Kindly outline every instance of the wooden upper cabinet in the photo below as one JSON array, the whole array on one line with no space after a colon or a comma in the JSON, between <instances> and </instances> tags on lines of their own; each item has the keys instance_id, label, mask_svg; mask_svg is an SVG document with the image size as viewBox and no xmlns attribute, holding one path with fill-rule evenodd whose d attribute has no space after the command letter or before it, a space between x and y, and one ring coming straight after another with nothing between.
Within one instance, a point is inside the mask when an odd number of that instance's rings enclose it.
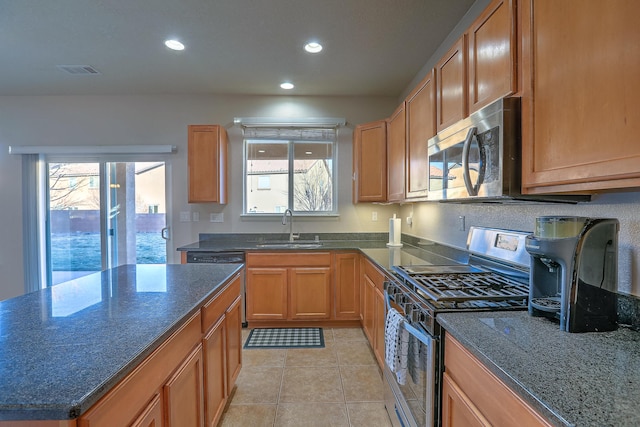
<instances>
[{"instance_id":1,"label":"wooden upper cabinet","mask_svg":"<svg viewBox=\"0 0 640 427\"><path fill-rule=\"evenodd\" d=\"M353 192L354 202L385 202L387 198L387 167L386 120L382 120L359 125L354 129L353 150Z\"/></svg>"},{"instance_id":2,"label":"wooden upper cabinet","mask_svg":"<svg viewBox=\"0 0 640 427\"><path fill-rule=\"evenodd\" d=\"M405 177L406 199L423 198L427 196L428 188L428 140L436 134L435 72L431 71L406 99L406 119L407 123L406 148L406 166Z\"/></svg>"},{"instance_id":3,"label":"wooden upper cabinet","mask_svg":"<svg viewBox=\"0 0 640 427\"><path fill-rule=\"evenodd\" d=\"M388 177L387 186L388 190L387 201L392 202L396 202L404 200L405 196L405 160L406 138L405 102L403 102L396 110L387 121L387 165Z\"/></svg>"},{"instance_id":4,"label":"wooden upper cabinet","mask_svg":"<svg viewBox=\"0 0 640 427\"><path fill-rule=\"evenodd\" d=\"M188 203L210 203L227 204L227 156L228 136L225 128L219 125L188 125Z\"/></svg>"},{"instance_id":5,"label":"wooden upper cabinet","mask_svg":"<svg viewBox=\"0 0 640 427\"><path fill-rule=\"evenodd\" d=\"M464 118L468 115L467 98L467 66L466 37L463 35L450 49L436 65L437 109L437 132L442 130Z\"/></svg>"},{"instance_id":6,"label":"wooden upper cabinet","mask_svg":"<svg viewBox=\"0 0 640 427\"><path fill-rule=\"evenodd\" d=\"M494 0L475 21L467 32L468 42L468 100L469 114L498 99L516 93L516 36L514 0Z\"/></svg>"},{"instance_id":7,"label":"wooden upper cabinet","mask_svg":"<svg viewBox=\"0 0 640 427\"><path fill-rule=\"evenodd\" d=\"M523 191L530 194L541 193L594 191L605 189L640 187L640 119L640 42L640 27L637 22L640 11L640 2L629 0L612 0L605 2L573 0L527 0L522 2L521 19L523 38L523 139Z\"/></svg>"}]
</instances>

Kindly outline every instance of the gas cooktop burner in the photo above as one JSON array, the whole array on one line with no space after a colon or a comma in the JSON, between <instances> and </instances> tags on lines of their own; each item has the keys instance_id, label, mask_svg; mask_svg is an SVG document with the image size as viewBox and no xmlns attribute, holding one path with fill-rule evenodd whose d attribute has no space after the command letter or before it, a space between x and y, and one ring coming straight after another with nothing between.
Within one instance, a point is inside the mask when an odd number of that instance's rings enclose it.
<instances>
[{"instance_id":1,"label":"gas cooktop burner","mask_svg":"<svg viewBox=\"0 0 640 427\"><path fill-rule=\"evenodd\" d=\"M454 302L473 301L499 301L523 299L528 298L528 284L521 283L491 272L483 272L479 273L444 274L422 275L418 274L410 276L410 281L416 285L429 298L435 301L450 301Z\"/></svg>"}]
</instances>

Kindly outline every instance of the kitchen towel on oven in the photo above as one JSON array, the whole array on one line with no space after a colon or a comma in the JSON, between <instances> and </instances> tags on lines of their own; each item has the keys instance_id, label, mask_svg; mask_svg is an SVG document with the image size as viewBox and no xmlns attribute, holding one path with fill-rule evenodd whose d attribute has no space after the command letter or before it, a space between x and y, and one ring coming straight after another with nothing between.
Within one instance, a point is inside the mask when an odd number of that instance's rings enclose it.
<instances>
[{"instance_id":1,"label":"kitchen towel on oven","mask_svg":"<svg viewBox=\"0 0 640 427\"><path fill-rule=\"evenodd\" d=\"M395 373L398 383L402 385L406 384L408 355L409 347L409 333L403 326L405 319L397 310L391 307L388 311L385 322L385 361L390 370Z\"/></svg>"}]
</instances>

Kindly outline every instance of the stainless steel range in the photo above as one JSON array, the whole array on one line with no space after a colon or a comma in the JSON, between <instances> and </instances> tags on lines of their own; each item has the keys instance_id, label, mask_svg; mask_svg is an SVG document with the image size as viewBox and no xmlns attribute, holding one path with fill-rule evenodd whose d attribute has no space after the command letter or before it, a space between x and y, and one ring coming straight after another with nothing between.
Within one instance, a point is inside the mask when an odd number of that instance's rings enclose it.
<instances>
[{"instance_id":1,"label":"stainless steel range","mask_svg":"<svg viewBox=\"0 0 640 427\"><path fill-rule=\"evenodd\" d=\"M385 296L388 308L392 307L404 317L401 327L408 331L407 362L408 369L400 375L387 364L384 370L386 407L395 426L427 426L440 425L440 401L444 354L442 331L437 321L438 312L465 311L526 310L528 306L530 256L525 249L525 237L531 233L478 227L470 227L467 244L469 255L469 264L393 266L397 280L385 283Z\"/></svg>"}]
</instances>

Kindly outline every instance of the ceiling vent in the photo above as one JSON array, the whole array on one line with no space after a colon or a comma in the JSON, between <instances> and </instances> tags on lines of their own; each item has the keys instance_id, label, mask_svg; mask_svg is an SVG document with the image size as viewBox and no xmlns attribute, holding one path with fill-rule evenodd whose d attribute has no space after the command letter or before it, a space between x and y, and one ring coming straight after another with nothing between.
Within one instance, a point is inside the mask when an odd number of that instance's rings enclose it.
<instances>
[{"instance_id":1,"label":"ceiling vent","mask_svg":"<svg viewBox=\"0 0 640 427\"><path fill-rule=\"evenodd\" d=\"M76 75L95 75L102 74L97 70L89 65L57 65L57 68L69 74Z\"/></svg>"}]
</instances>

